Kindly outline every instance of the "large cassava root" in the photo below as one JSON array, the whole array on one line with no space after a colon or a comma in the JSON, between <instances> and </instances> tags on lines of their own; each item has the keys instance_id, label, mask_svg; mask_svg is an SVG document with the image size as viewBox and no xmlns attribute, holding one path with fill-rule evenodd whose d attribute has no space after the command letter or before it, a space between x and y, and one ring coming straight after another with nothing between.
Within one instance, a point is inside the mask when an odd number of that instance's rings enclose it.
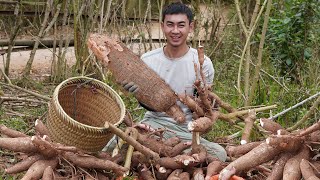
<instances>
[{"instance_id":1,"label":"large cassava root","mask_svg":"<svg viewBox=\"0 0 320 180\"><path fill-rule=\"evenodd\" d=\"M86 170L88 172L83 176L87 179L92 176L89 169L93 169L96 171L95 175L101 171L107 171L109 175L104 174L105 177L123 176L128 169L118 164L123 162L123 159L118 161L116 157L112 157L105 153L101 153L95 156L74 147L66 146L49 141L51 140L45 134L37 132L35 133L44 135L41 137L37 135L30 137L8 138L0 138L0 147L19 152L21 150L29 154L30 153L29 157L14 165L5 169L6 173L14 174L26 171L26 173L23 179L49 179L53 177L67 177L58 173L57 169L71 165L72 169ZM138 133L137 139L137 143L141 142L141 148L148 148L145 146L158 146L151 149L161 149L161 152L158 158L150 158L150 152L141 150L143 153L134 150L132 157L131 169L136 169L138 170L132 173L143 178L151 179L155 176L150 171L151 166L156 167L155 172L158 179L167 179L170 174L176 169L180 169L183 171L179 174L179 178L188 179L194 174L194 169L196 169L200 166L205 166L209 163L208 159L212 159L211 157L207 156L206 149L200 145L193 148L191 152L185 155L182 151L192 144L183 142L179 139L173 138L165 140L161 136L157 137L157 135L147 135ZM12 139L14 143L26 140L27 144L18 144L20 148L10 148L8 141ZM70 172L68 179L74 176L76 172ZM129 131L136 131L138 130L132 127L128 127ZM186 170L190 168L190 172ZM38 124L42 122L37 121ZM110 171L113 172L111 176ZM111 125L114 129L116 128Z\"/></svg>"},{"instance_id":2,"label":"large cassava root","mask_svg":"<svg viewBox=\"0 0 320 180\"><path fill-rule=\"evenodd\" d=\"M173 117L179 122L184 122L185 120L184 114L180 108L176 103L178 98L177 96L168 84L167 84L136 55L123 44L105 35L91 34L88 40L88 46L93 52L96 56L112 73L116 81L117 82L122 85L129 82L133 82L140 88L134 94L138 101L155 110L155 111L164 112Z\"/></svg>"},{"instance_id":3,"label":"large cassava root","mask_svg":"<svg viewBox=\"0 0 320 180\"><path fill-rule=\"evenodd\" d=\"M188 153L181 152L184 148L173 154L167 153L184 143L177 138L163 139L156 129L149 135L139 133L137 139L143 149L145 147L156 150L158 146L161 152L154 151L160 157L151 159L147 152L134 151L132 155L131 172L142 179L175 179L179 178L183 179L197 178L209 180L214 175L220 174L220 179L227 179L236 175L244 176L243 172L248 172L254 169L258 170L263 173L265 178L272 179L298 179L303 176L306 179L317 179L317 174L312 171L313 166L309 162L312 156L309 148L313 145L308 143L318 141L319 131L310 131L308 127L306 130L284 135L270 135L265 142L253 142L238 146L246 150L235 150L228 152L229 156L235 156L239 158L229 163L224 163L214 159L207 155L205 148L200 145L193 145L192 150ZM42 137L36 135L32 137L4 138L0 138L0 146L1 148L9 146L6 140L16 140L14 142L28 139L24 148L8 148L15 150L24 150L27 154L31 153L29 157L14 165L5 169L6 173L14 174L24 171L28 171L23 179L36 178L50 178L54 174L55 177L59 176L57 169L62 162L65 166L70 164L77 169L88 171L82 176L88 179L91 177L97 177L97 174L103 173L100 177L108 177L121 176L128 170L120 165L124 160L123 158L111 157L111 155L101 153L98 157L78 149L51 142L44 134ZM271 161L272 159L275 163L271 171L264 167L263 164ZM106 174L105 169L111 170L113 175ZM32 147L32 151L25 151L26 147ZM135 128L129 126L129 131L135 131ZM97 173L92 173L89 169L94 169ZM301 134L307 134L302 137ZM60 163L56 163L59 159ZM72 177L70 174L68 179ZM245 178L250 180L250 177Z\"/></svg>"},{"instance_id":4,"label":"large cassava root","mask_svg":"<svg viewBox=\"0 0 320 180\"><path fill-rule=\"evenodd\" d=\"M108 171L112 172L117 175L122 176L127 169L117 164L106 159L101 159L81 150L76 148L77 147L66 146L52 142L51 142L49 138L44 134L42 138L37 135L30 137L14 137L10 138L4 137L0 137L0 148L10 150L16 152L22 153L26 153L27 157L19 162L13 165L6 168L5 172L9 174L16 174L21 172L26 171L26 174L21 178L25 180L34 179L47 179L53 177L53 173L57 175L55 170L58 165L63 167L73 164L72 166L84 168ZM42 133L36 132L36 134L42 134L47 131L45 126L42 126ZM6 127L5 132L12 132L16 131ZM8 135L8 133L0 133L3 135ZM38 120L37 123L43 124ZM71 171L70 174L74 174Z\"/></svg>"},{"instance_id":5,"label":"large cassava root","mask_svg":"<svg viewBox=\"0 0 320 180\"><path fill-rule=\"evenodd\" d=\"M277 133L277 135L270 135L265 142L255 142L239 146L240 147L227 147L227 151L230 156L234 156L238 158L225 167L220 173L219 179L229 179L232 175L247 171L252 168L256 168L257 166L268 162L274 160L275 163L272 167L271 173L266 173L265 176L267 180L294 179L300 179L303 175L303 171L306 177L303 178L318 179L317 175L312 170L309 166L313 167L309 161L314 154L319 152L319 148L312 142L319 142L319 138L318 138L320 131L318 130L319 122L305 129L290 133L282 130L283 134L277 132L277 131L284 129L279 125L266 119L262 121L262 125L268 124L264 128L273 133ZM241 150L246 149L250 150L248 153L239 156L239 152L247 152L247 150ZM251 150L252 147L256 147Z\"/></svg>"}]
</instances>

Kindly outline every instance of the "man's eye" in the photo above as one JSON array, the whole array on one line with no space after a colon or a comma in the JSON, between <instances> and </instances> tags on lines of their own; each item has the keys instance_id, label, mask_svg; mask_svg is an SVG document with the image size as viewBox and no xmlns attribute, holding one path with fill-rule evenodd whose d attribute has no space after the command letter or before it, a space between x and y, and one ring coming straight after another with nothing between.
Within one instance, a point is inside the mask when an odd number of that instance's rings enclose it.
<instances>
[{"instance_id":1,"label":"man's eye","mask_svg":"<svg viewBox=\"0 0 320 180\"><path fill-rule=\"evenodd\" d=\"M182 28L186 26L184 25L179 25L178 27Z\"/></svg>"}]
</instances>

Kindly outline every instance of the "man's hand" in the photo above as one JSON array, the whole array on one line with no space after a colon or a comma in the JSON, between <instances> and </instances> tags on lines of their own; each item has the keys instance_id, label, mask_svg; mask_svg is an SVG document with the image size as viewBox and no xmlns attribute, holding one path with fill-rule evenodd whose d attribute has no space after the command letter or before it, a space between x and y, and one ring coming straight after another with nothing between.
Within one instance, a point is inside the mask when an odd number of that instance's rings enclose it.
<instances>
[{"instance_id":1,"label":"man's hand","mask_svg":"<svg viewBox=\"0 0 320 180\"><path fill-rule=\"evenodd\" d=\"M133 83L135 82L126 82L126 81L122 83L123 88L127 91L134 94L135 93L139 90L139 87L135 84ZM147 110L150 111L156 111L152 108L151 108L145 104L141 102L138 101L140 105L141 106Z\"/></svg>"},{"instance_id":2,"label":"man's hand","mask_svg":"<svg viewBox=\"0 0 320 180\"><path fill-rule=\"evenodd\" d=\"M131 93L136 93L139 89L139 87L135 84L133 83L135 82L125 82L122 84L124 89Z\"/></svg>"}]
</instances>

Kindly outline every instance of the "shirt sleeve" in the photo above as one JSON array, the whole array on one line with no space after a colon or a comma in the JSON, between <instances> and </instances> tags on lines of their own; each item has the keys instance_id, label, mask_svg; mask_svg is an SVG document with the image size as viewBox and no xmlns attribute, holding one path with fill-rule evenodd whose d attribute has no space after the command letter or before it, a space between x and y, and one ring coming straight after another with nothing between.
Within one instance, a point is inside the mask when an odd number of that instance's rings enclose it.
<instances>
[{"instance_id":1,"label":"shirt sleeve","mask_svg":"<svg viewBox=\"0 0 320 180\"><path fill-rule=\"evenodd\" d=\"M210 58L206 56L205 55L205 60L203 66L203 71L206 81L207 85L211 86L213 84L214 74L214 69L213 64Z\"/></svg>"}]
</instances>

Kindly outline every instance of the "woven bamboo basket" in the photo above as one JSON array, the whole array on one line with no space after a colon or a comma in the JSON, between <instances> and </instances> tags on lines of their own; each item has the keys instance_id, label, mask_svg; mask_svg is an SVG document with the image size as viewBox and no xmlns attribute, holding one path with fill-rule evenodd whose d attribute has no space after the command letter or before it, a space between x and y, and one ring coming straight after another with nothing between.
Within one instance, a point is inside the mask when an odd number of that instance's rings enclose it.
<instances>
[{"instance_id":1,"label":"woven bamboo basket","mask_svg":"<svg viewBox=\"0 0 320 180\"><path fill-rule=\"evenodd\" d=\"M46 124L49 130L50 136L55 142L58 142L66 145L75 146L80 149L93 152L102 150L103 148L112 137L113 135L108 129L104 128L104 123L107 121L117 126L121 123L125 115L125 107L123 102L119 95L110 87L104 83L95 79L84 77L74 77L64 81L56 87L49 105L48 115Z\"/></svg>"}]
</instances>

